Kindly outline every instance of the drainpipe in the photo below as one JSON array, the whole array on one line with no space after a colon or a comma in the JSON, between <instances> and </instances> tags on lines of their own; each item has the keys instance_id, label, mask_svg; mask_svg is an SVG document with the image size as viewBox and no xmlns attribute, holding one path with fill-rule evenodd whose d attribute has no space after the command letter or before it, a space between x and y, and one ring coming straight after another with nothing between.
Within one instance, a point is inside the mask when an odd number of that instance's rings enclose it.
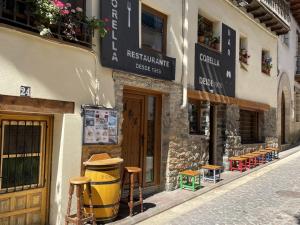
<instances>
[{"instance_id":1,"label":"drainpipe","mask_svg":"<svg viewBox=\"0 0 300 225\"><path fill-rule=\"evenodd\" d=\"M185 46L187 39L185 23L186 19L186 0L182 0L182 41L182 70L181 79L181 83L183 87L182 94L182 102L181 109L185 108L187 104L187 65L186 66L187 61L186 52L185 50L186 46Z\"/></svg>"}]
</instances>

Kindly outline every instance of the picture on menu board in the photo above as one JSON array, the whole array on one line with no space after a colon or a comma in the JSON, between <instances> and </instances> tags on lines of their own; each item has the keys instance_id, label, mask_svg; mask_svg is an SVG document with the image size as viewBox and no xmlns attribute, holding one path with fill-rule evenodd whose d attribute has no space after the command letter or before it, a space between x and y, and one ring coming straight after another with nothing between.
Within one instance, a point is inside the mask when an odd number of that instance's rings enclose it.
<instances>
[{"instance_id":1,"label":"picture on menu board","mask_svg":"<svg viewBox=\"0 0 300 225\"><path fill-rule=\"evenodd\" d=\"M84 131L83 140L84 144L117 144L118 140L118 131L117 114L116 110L104 109L84 108Z\"/></svg>"}]
</instances>

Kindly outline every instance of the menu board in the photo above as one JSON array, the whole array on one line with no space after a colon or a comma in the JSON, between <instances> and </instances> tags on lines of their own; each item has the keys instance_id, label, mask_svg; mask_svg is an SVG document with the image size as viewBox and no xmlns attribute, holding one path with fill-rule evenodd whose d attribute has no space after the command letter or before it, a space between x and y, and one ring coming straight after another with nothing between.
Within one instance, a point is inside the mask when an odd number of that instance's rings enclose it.
<instances>
[{"instance_id":1,"label":"menu board","mask_svg":"<svg viewBox=\"0 0 300 225\"><path fill-rule=\"evenodd\" d=\"M118 128L117 111L115 110L103 108L94 108L83 108L84 118L83 140L83 144L118 144Z\"/></svg>"}]
</instances>

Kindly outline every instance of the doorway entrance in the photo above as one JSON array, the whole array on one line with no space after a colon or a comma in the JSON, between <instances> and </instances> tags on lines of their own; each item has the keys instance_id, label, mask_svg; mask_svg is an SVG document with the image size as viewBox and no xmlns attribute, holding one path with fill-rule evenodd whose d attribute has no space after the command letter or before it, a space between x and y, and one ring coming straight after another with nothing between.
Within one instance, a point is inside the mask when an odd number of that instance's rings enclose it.
<instances>
[{"instance_id":1,"label":"doorway entrance","mask_svg":"<svg viewBox=\"0 0 300 225\"><path fill-rule=\"evenodd\" d=\"M226 106L222 104L214 104L210 103L209 112L209 129L210 133L209 146L209 163L211 164L223 166L223 157L225 152L224 145L226 140L225 133L225 114Z\"/></svg>"},{"instance_id":2,"label":"doorway entrance","mask_svg":"<svg viewBox=\"0 0 300 225\"><path fill-rule=\"evenodd\" d=\"M286 121L285 116L286 118L285 105L286 105L285 102L285 97L284 93L282 93L281 104L281 144L285 144L286 142L285 135L286 137L286 131L285 133L286 125Z\"/></svg>"},{"instance_id":3,"label":"doorway entrance","mask_svg":"<svg viewBox=\"0 0 300 225\"><path fill-rule=\"evenodd\" d=\"M52 126L51 117L45 116L10 115L6 114L0 114L0 121L1 125L0 134L0 149L1 153L0 170L0 224L6 225L42 225L46 224L50 177L50 157L51 159L50 141Z\"/></svg>"},{"instance_id":4,"label":"doorway entrance","mask_svg":"<svg viewBox=\"0 0 300 225\"><path fill-rule=\"evenodd\" d=\"M162 100L160 94L151 93L124 89L123 106L123 117L124 119L122 127L123 138L122 147L122 156L124 160L124 166L136 166L143 169L143 182L144 186L150 186L159 185L160 162L161 140L161 116Z\"/></svg>"}]
</instances>

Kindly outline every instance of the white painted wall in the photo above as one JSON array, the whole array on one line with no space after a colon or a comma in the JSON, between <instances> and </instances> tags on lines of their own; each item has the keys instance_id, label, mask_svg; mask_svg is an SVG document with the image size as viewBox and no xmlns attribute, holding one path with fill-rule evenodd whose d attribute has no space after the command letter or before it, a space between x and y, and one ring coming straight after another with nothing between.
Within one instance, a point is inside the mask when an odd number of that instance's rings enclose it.
<instances>
[{"instance_id":1,"label":"white painted wall","mask_svg":"<svg viewBox=\"0 0 300 225\"><path fill-rule=\"evenodd\" d=\"M53 225L63 224L68 196L69 178L80 175L82 148L82 119L80 113L80 106L83 104L91 104L95 103L97 99L108 107L114 105L113 81L109 75L105 76L99 72L99 65L97 65L97 57L92 53L84 49L47 40L40 37L6 28L0 27L0 93L6 95L19 96L20 85L24 85L32 87L32 98L38 98L60 100L75 102L75 114L55 115L54 121L53 150L50 199L50 224ZM100 82L100 89L96 84Z\"/></svg>"},{"instance_id":2,"label":"white painted wall","mask_svg":"<svg viewBox=\"0 0 300 225\"><path fill-rule=\"evenodd\" d=\"M53 148L52 167L51 192L50 195L50 225L64 224L64 220L68 203L69 183L69 178L80 176L81 154L82 150L81 146L82 124L81 116L77 114L66 114L64 115L56 115L54 119L54 133L53 140L54 144ZM74 194L72 208L74 214L76 211L76 197Z\"/></svg>"},{"instance_id":3,"label":"white painted wall","mask_svg":"<svg viewBox=\"0 0 300 225\"><path fill-rule=\"evenodd\" d=\"M286 110L287 114L286 120L287 126L286 125L287 140L291 141L295 141L299 140L300 130L300 123L296 122L295 113L295 107L294 90L295 84L296 64L296 60L298 45L298 36L297 34L300 30L298 24L291 14L291 24L290 31L288 35L289 39L288 46L283 41L283 35L278 41L278 67L279 71L278 82L278 108L282 107L281 106L281 97L282 89L289 90L290 94L288 98L288 102L286 102L287 106ZM278 120L277 125L278 134L280 134L281 128L281 113L278 109L277 116ZM282 79L282 76L287 76L288 80L287 82L282 82L287 79Z\"/></svg>"},{"instance_id":4,"label":"white painted wall","mask_svg":"<svg viewBox=\"0 0 300 225\"><path fill-rule=\"evenodd\" d=\"M188 23L187 27L188 31L188 60L187 64L189 77L189 85L194 87L194 66L195 44L197 41L197 25L198 11L212 21L223 22L237 31L236 55L236 97L238 98L269 104L272 108L277 106L276 94L277 84L276 76L277 78L277 37L268 31L252 19L226 0L216 0L212 1L202 0L187 0L188 4L187 11L187 18ZM239 57L239 39L240 35L246 36L248 39L248 50L251 57L246 71L240 68ZM271 71L271 76L266 75L261 72L261 53L262 49L266 49L270 51L273 62L273 68Z\"/></svg>"}]
</instances>

